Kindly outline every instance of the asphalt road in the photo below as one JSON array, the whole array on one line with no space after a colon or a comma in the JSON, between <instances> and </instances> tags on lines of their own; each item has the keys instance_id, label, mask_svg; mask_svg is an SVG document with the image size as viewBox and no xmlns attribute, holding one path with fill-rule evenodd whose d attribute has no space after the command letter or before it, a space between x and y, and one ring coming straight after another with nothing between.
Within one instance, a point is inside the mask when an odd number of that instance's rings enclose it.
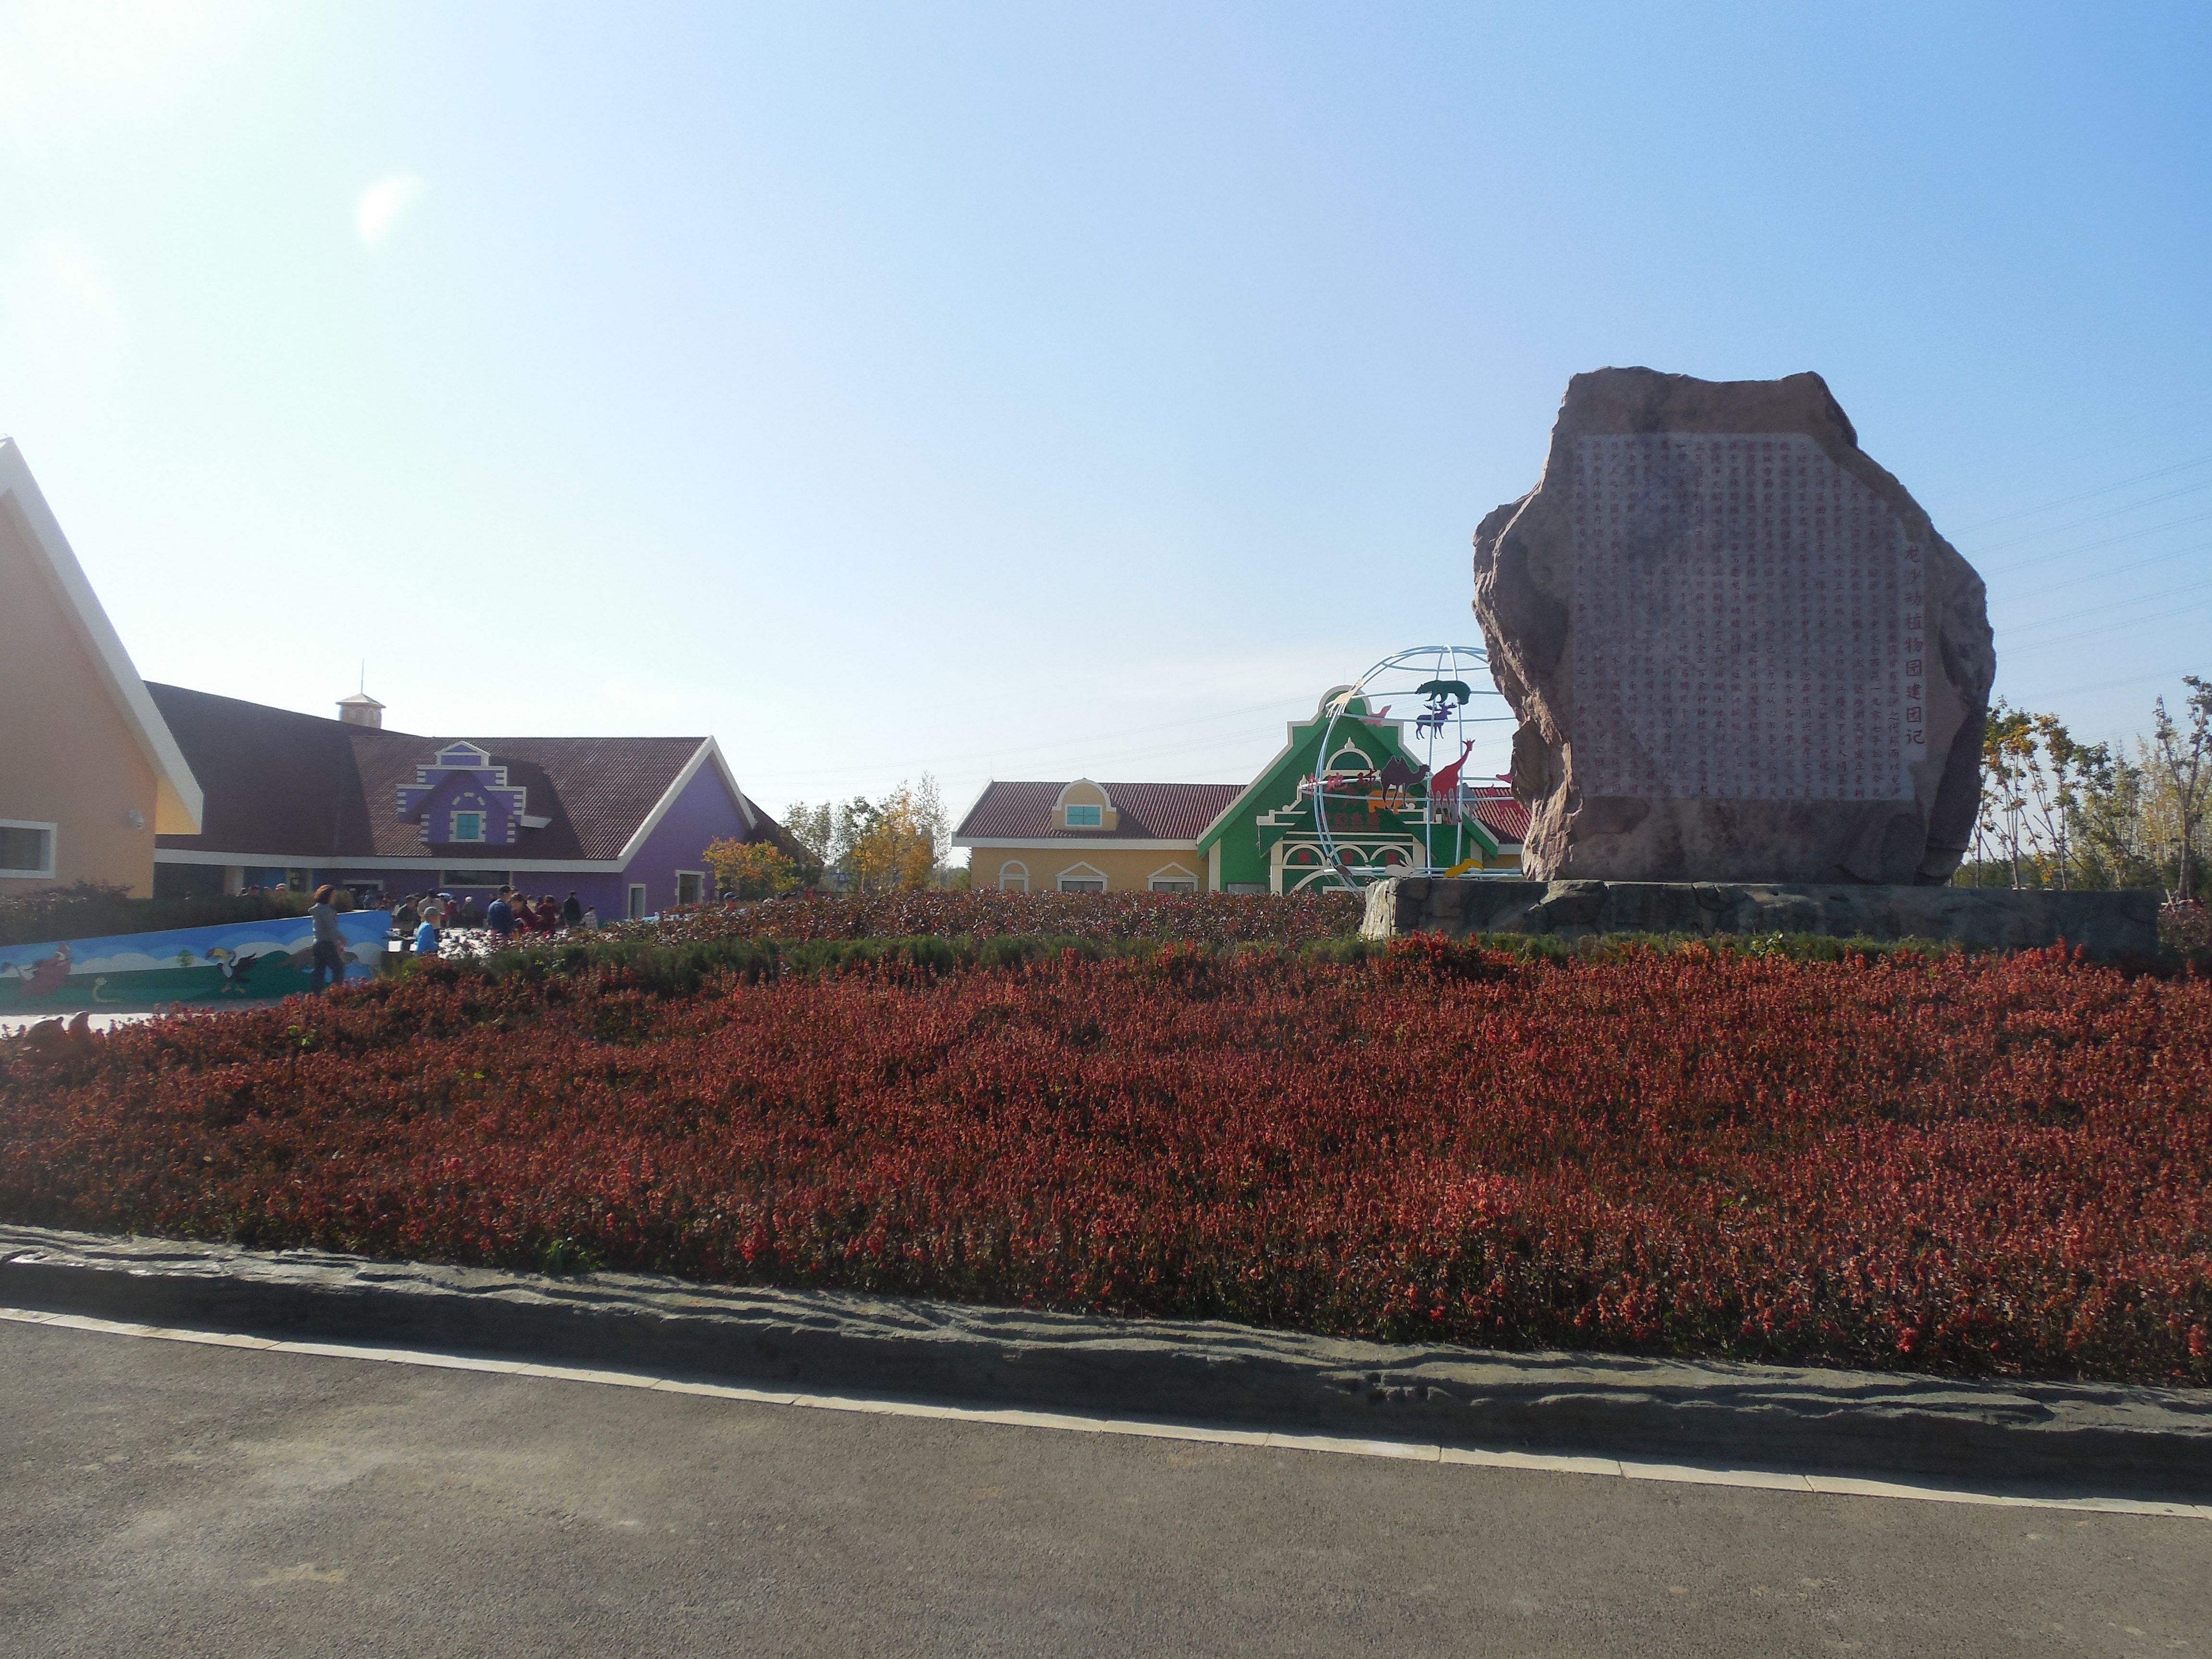
<instances>
[{"instance_id":1,"label":"asphalt road","mask_svg":"<svg viewBox=\"0 0 2212 1659\"><path fill-rule=\"evenodd\" d=\"M33 1656L915 1654L1973 1655L2212 1653L2212 1522L1662 1484L801 1409L538 1379L217 1348L0 1323L0 1653Z\"/></svg>"}]
</instances>

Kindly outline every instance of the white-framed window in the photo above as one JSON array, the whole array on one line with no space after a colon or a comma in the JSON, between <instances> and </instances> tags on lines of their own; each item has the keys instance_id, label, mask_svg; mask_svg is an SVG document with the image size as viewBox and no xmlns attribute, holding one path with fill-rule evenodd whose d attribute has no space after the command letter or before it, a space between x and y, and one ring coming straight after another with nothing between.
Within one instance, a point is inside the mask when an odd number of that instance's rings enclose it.
<instances>
[{"instance_id":1,"label":"white-framed window","mask_svg":"<svg viewBox=\"0 0 2212 1659\"><path fill-rule=\"evenodd\" d=\"M1060 872L1055 878L1055 885L1062 893L1103 892L1108 890L1108 881L1104 872L1085 864L1079 864Z\"/></svg>"},{"instance_id":2,"label":"white-framed window","mask_svg":"<svg viewBox=\"0 0 2212 1659\"><path fill-rule=\"evenodd\" d=\"M676 871L677 892L676 902L678 905L700 903L704 896L705 878L703 872Z\"/></svg>"},{"instance_id":3,"label":"white-framed window","mask_svg":"<svg viewBox=\"0 0 2212 1659\"><path fill-rule=\"evenodd\" d=\"M1066 825L1069 828L1099 828L1103 823L1103 807L1097 805L1069 804L1065 809Z\"/></svg>"},{"instance_id":4,"label":"white-framed window","mask_svg":"<svg viewBox=\"0 0 2212 1659\"><path fill-rule=\"evenodd\" d=\"M0 819L0 878L54 878L56 870L57 823Z\"/></svg>"},{"instance_id":5,"label":"white-framed window","mask_svg":"<svg viewBox=\"0 0 2212 1659\"><path fill-rule=\"evenodd\" d=\"M504 870L466 869L445 869L441 872L441 887L454 890L467 888L478 888L496 890L499 887L511 884L511 872Z\"/></svg>"},{"instance_id":6,"label":"white-framed window","mask_svg":"<svg viewBox=\"0 0 2212 1659\"><path fill-rule=\"evenodd\" d=\"M1178 863L1172 863L1152 872L1147 884L1149 890L1155 892L1196 892L1199 885L1195 874Z\"/></svg>"},{"instance_id":7,"label":"white-framed window","mask_svg":"<svg viewBox=\"0 0 2212 1659\"><path fill-rule=\"evenodd\" d=\"M998 882L999 890L1002 892L1018 892L1026 894L1029 890L1029 877L1025 864L1018 860L1008 860L1001 864Z\"/></svg>"},{"instance_id":8,"label":"white-framed window","mask_svg":"<svg viewBox=\"0 0 2212 1659\"><path fill-rule=\"evenodd\" d=\"M477 811L457 811L453 814L452 841L458 842L477 842L483 840L483 813Z\"/></svg>"},{"instance_id":9,"label":"white-framed window","mask_svg":"<svg viewBox=\"0 0 2212 1659\"><path fill-rule=\"evenodd\" d=\"M630 884L628 888L628 902L627 913L629 920L642 920L647 914L647 886L643 884Z\"/></svg>"}]
</instances>

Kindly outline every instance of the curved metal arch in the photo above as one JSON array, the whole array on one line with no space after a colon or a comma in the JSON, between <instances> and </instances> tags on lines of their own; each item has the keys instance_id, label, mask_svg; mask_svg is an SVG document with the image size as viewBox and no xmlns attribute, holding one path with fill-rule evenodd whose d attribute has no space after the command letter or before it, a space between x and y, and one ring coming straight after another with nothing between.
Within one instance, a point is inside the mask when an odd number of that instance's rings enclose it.
<instances>
[{"instance_id":1,"label":"curved metal arch","mask_svg":"<svg viewBox=\"0 0 2212 1659\"><path fill-rule=\"evenodd\" d=\"M1504 705L1487 673L1487 653L1480 647L1439 645L1412 647L1383 658L1352 684L1334 691L1326 703L1329 714L1306 787L1325 866L1340 882L1356 890L1385 877L1440 874L1456 868L1472 856L1476 844L1459 809L1458 790L1443 809L1429 795L1429 785L1439 771L1470 756L1475 738L1468 731L1513 720L1511 714L1480 712ZM1330 769L1340 750L1352 746L1349 732L1340 742L1339 726L1371 721L1378 684L1395 696L1402 674L1407 695L1420 695L1419 687L1438 682L1453 684L1454 696L1432 696L1413 742L1398 741L1400 750L1419 757L1425 769L1414 791L1382 792L1372 775L1349 775ZM1394 866L1370 862L1364 852L1354 864L1346 856L1376 843L1377 836L1347 828L1340 839L1330 819L1331 805L1369 807L1392 792L1407 804L1419 800L1416 862ZM1347 712L1355 700L1370 712L1360 716ZM1468 687L1470 696L1456 698L1457 686ZM1364 781L1355 788L1346 781L1352 775ZM1439 718L1438 705L1450 705Z\"/></svg>"}]
</instances>

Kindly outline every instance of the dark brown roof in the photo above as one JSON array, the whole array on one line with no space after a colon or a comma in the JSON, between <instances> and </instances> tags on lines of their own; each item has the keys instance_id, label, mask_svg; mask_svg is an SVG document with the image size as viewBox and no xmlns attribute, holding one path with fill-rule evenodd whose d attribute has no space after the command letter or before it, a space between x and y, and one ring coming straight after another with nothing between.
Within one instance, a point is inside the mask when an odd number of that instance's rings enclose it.
<instances>
[{"instance_id":1,"label":"dark brown roof","mask_svg":"<svg viewBox=\"0 0 2212 1659\"><path fill-rule=\"evenodd\" d=\"M990 783L955 832L955 840L1060 839L1072 841L1159 840L1194 842L1214 817L1243 792L1243 785L1099 782L1119 814L1115 830L1069 830L1054 827L1052 812L1066 781L1014 781Z\"/></svg>"},{"instance_id":2,"label":"dark brown roof","mask_svg":"<svg viewBox=\"0 0 2212 1659\"><path fill-rule=\"evenodd\" d=\"M451 739L369 728L151 682L148 689L206 794L202 834L156 837L160 848L343 860L347 857L451 859L424 846L415 825L397 816L398 787ZM510 784L528 789L527 812L553 820L546 829L524 830L509 855L529 860L606 860L617 857L706 739L700 738L469 738L507 769ZM756 806L757 836L776 829Z\"/></svg>"}]
</instances>

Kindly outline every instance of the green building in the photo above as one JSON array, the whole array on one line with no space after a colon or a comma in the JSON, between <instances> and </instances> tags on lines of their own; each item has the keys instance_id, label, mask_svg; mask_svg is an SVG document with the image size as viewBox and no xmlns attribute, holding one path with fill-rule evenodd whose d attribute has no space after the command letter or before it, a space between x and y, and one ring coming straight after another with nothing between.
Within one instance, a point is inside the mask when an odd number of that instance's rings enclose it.
<instances>
[{"instance_id":1,"label":"green building","mask_svg":"<svg viewBox=\"0 0 2212 1659\"><path fill-rule=\"evenodd\" d=\"M1333 779L1380 774L1395 759L1418 769L1423 763L1406 749L1406 722L1370 714L1366 702L1339 686L1323 697L1313 718L1289 723L1284 749L1201 832L1197 845L1208 890L1285 893L1351 884L1324 852L1310 787L1335 705L1343 699L1327 770ZM1502 789L1463 790L1458 814L1463 822L1430 823L1421 791L1395 792L1377 786L1358 799L1331 790L1328 825L1339 864L1363 879L1404 867L1462 866L1470 871L1518 868L1519 834L1501 834L1525 817Z\"/></svg>"}]
</instances>

